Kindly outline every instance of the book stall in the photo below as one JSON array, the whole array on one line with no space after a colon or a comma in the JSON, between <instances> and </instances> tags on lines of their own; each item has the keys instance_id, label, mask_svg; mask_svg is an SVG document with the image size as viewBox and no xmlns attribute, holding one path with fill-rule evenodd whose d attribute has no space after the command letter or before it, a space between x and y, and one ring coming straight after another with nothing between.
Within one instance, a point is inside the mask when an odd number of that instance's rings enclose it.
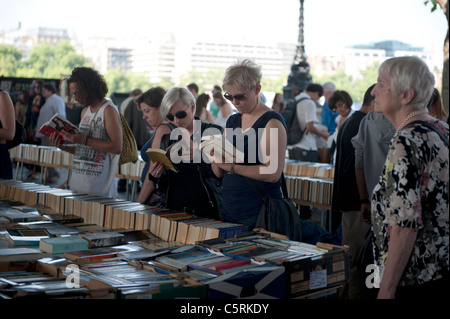
<instances>
[{"instance_id":1,"label":"book stall","mask_svg":"<svg viewBox=\"0 0 450 319\"><path fill-rule=\"evenodd\" d=\"M107 299L158 299L191 298L206 300L223 299L275 299L316 298L331 290L336 295L349 278L348 255L345 248L319 243L315 245L291 241L281 235L270 233L262 229L248 230L247 226L194 216L181 212L152 207L123 199L104 198L86 194L78 194L69 190L16 180L0 180L0 297L4 299L44 298Z\"/></svg>"}]
</instances>

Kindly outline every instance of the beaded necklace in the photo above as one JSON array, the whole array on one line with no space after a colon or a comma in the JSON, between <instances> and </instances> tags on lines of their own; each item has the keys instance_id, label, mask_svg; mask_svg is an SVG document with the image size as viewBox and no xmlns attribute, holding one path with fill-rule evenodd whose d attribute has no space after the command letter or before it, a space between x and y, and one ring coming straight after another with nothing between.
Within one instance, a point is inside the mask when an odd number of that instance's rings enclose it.
<instances>
[{"instance_id":1,"label":"beaded necklace","mask_svg":"<svg viewBox=\"0 0 450 319\"><path fill-rule=\"evenodd\" d=\"M406 124L410 119L420 114L426 113L426 111L422 110L416 110L418 111L411 112L401 123L399 127L396 131L398 133Z\"/></svg>"}]
</instances>

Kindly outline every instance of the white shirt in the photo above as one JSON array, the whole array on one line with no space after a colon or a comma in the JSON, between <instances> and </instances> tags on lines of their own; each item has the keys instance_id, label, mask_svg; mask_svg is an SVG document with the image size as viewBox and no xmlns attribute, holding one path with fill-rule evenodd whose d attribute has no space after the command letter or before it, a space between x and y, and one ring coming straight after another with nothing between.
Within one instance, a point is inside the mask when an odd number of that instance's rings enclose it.
<instances>
[{"instance_id":1,"label":"white shirt","mask_svg":"<svg viewBox=\"0 0 450 319\"><path fill-rule=\"evenodd\" d=\"M46 101L40 110L36 126L36 131L35 138L41 138L45 137L43 134L39 133L39 130L44 123L48 121L52 118L54 114L58 113L64 117L66 117L66 113L65 104L64 100L57 94L52 94Z\"/></svg>"},{"instance_id":2,"label":"white shirt","mask_svg":"<svg viewBox=\"0 0 450 319\"><path fill-rule=\"evenodd\" d=\"M316 111L316 105L314 101L310 99L309 95L303 91L299 96L300 99L304 97L309 98L304 100L297 103L297 116L301 129L305 129L308 122L318 123ZM291 145L287 148L293 148L297 147L306 150L317 150L316 135L306 130L302 138L296 145Z\"/></svg>"},{"instance_id":3,"label":"white shirt","mask_svg":"<svg viewBox=\"0 0 450 319\"><path fill-rule=\"evenodd\" d=\"M113 198L117 198L117 187L115 181L116 172L118 165L120 154L114 154L100 151L85 145L77 144L73 158L71 181L71 190L81 193L96 195ZM118 112L117 107L109 100L99 109L97 114L91 112L90 107L88 107L80 123L80 129L84 134L88 130L91 124L91 120L95 117L92 131L88 136L100 140L108 140L104 119L104 109L110 105Z\"/></svg>"}]
</instances>

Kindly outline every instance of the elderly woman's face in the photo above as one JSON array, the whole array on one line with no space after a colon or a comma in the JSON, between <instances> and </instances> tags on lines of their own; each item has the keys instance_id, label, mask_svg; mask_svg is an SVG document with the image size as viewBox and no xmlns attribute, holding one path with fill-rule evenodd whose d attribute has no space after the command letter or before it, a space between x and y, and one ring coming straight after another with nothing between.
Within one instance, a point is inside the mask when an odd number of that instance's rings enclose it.
<instances>
[{"instance_id":1,"label":"elderly woman's face","mask_svg":"<svg viewBox=\"0 0 450 319\"><path fill-rule=\"evenodd\" d=\"M395 105L400 106L399 99L399 95L395 94L393 91L391 83L391 79L389 75L385 73L381 73L378 77L377 82L371 93L375 98L374 100L375 104L374 110L377 112L388 113L396 110Z\"/></svg>"}]
</instances>

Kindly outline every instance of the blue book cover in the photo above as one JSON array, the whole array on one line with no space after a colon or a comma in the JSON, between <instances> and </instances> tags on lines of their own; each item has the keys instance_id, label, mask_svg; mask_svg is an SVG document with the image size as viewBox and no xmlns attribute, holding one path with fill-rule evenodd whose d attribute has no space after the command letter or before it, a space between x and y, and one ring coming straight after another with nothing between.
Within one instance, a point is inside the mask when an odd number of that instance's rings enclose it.
<instances>
[{"instance_id":1,"label":"blue book cover","mask_svg":"<svg viewBox=\"0 0 450 319\"><path fill-rule=\"evenodd\" d=\"M73 235L74 236L60 237L56 237L45 239L41 239L39 246L40 249L46 252L54 254L58 254L67 252L80 251L89 249L89 242L81 237Z\"/></svg>"}]
</instances>

